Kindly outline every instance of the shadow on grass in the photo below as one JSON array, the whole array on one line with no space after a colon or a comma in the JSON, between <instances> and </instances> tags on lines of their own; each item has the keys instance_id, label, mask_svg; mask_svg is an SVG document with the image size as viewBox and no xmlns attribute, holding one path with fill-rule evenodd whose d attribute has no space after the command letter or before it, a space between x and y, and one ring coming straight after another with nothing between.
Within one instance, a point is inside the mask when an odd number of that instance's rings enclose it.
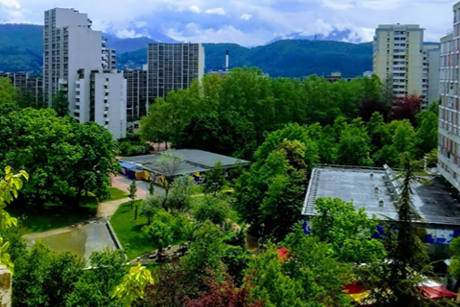
<instances>
[{"instance_id":1,"label":"shadow on grass","mask_svg":"<svg viewBox=\"0 0 460 307\"><path fill-rule=\"evenodd\" d=\"M70 226L89 219L95 216L97 212L97 200L93 197L82 197L81 205L77 207L50 205L46 205L41 207L37 206L26 206L20 203L16 203L9 205L6 209L12 216L18 218L20 222L27 230L27 232L42 232Z\"/></svg>"}]
</instances>

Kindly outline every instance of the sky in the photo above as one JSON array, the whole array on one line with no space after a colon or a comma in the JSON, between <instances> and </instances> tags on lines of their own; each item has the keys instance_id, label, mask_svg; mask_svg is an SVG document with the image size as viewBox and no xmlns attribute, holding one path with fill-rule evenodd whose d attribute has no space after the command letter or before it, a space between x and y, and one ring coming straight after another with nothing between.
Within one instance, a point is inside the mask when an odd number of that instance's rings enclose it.
<instances>
[{"instance_id":1,"label":"sky","mask_svg":"<svg viewBox=\"0 0 460 307\"><path fill-rule=\"evenodd\" d=\"M156 33L163 33L178 41L201 42L228 42L248 46L262 45L276 38L299 32L303 35L328 34L333 31L349 29L351 33L350 41L371 41L378 24L418 24L425 29L425 41L438 42L452 27L453 16L452 7L456 1L438 0L0 0L0 23L20 23L43 24L43 11L54 7L73 8L87 14L93 21L93 29L116 35L121 38L145 36L155 38Z\"/></svg>"}]
</instances>

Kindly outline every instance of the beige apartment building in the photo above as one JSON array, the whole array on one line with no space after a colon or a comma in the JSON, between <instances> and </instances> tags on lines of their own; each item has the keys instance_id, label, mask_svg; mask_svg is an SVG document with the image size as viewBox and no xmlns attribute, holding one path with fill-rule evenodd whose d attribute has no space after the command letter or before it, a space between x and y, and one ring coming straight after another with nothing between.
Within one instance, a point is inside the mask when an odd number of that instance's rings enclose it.
<instances>
[{"instance_id":1,"label":"beige apartment building","mask_svg":"<svg viewBox=\"0 0 460 307\"><path fill-rule=\"evenodd\" d=\"M376 30L376 34L374 38L373 73L379 76L382 82L390 82L392 87L395 98L401 98L407 95L414 94L423 96L423 107L425 107L431 102L439 99L439 91L438 87L439 79L439 48L435 45L430 45L424 46L423 38L425 30L418 25L397 25L380 25Z\"/></svg>"}]
</instances>

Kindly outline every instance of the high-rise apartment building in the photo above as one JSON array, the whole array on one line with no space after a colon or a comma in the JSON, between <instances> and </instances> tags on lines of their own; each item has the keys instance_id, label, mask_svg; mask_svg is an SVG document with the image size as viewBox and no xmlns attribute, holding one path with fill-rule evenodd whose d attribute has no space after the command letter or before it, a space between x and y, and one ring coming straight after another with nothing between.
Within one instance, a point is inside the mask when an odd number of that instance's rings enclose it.
<instances>
[{"instance_id":1,"label":"high-rise apartment building","mask_svg":"<svg viewBox=\"0 0 460 307\"><path fill-rule=\"evenodd\" d=\"M148 45L148 93L149 103L153 103L156 98L166 98L167 94L172 90L185 89L189 87L193 80L201 80L204 73L204 49L201 44L185 43L178 44L170 43L154 43Z\"/></svg>"},{"instance_id":2,"label":"high-rise apartment building","mask_svg":"<svg viewBox=\"0 0 460 307\"><path fill-rule=\"evenodd\" d=\"M443 176L455 187L460 191L460 162L459 158L460 150L460 109L459 101L460 91L459 84L460 78L459 74L460 28L460 2L453 6L454 16L454 27L453 31L441 39L440 89L441 95L439 109L439 114L438 165L438 169Z\"/></svg>"},{"instance_id":3,"label":"high-rise apartment building","mask_svg":"<svg viewBox=\"0 0 460 307\"><path fill-rule=\"evenodd\" d=\"M147 94L147 70L125 70L123 72L127 82L127 117L128 121L134 121L139 119L142 117L147 115L148 103Z\"/></svg>"},{"instance_id":4,"label":"high-rise apartment building","mask_svg":"<svg viewBox=\"0 0 460 307\"><path fill-rule=\"evenodd\" d=\"M30 77L28 73L24 72L18 72L14 73L0 73L0 78L5 77L9 78L12 85L18 89L21 93L25 94L30 95L33 100L37 103L43 103L43 79L40 77Z\"/></svg>"},{"instance_id":5,"label":"high-rise apartment building","mask_svg":"<svg viewBox=\"0 0 460 307\"><path fill-rule=\"evenodd\" d=\"M44 65L43 72L44 82L43 89L49 104L54 93L60 90L64 91L68 96L70 113L79 122L95 121L109 129L115 138L120 138L126 136L126 131L120 132L127 123L120 123L120 118L126 119L126 88L120 88L120 92L125 94L123 98L118 95L109 95L108 100L99 98L104 96L97 91L105 92L106 88L96 85L96 93L91 96L90 91L94 90L95 83L91 81L97 71L99 75L104 75L105 79L109 79L108 83L120 83L119 79L122 74L116 71L116 52L105 47L105 42L100 31L95 31L91 28L92 23L88 16L73 9L54 8L45 12L44 25ZM101 116L97 112L108 112L101 114L113 116L115 120L105 121L96 121ZM91 102L90 97L96 97L95 101ZM90 115L91 110L95 112L94 116ZM114 114L120 111L124 114ZM106 75L113 74L112 78ZM92 103L96 104L90 109ZM104 111L107 107L111 110ZM124 111L121 106L125 106Z\"/></svg>"},{"instance_id":6,"label":"high-rise apartment building","mask_svg":"<svg viewBox=\"0 0 460 307\"><path fill-rule=\"evenodd\" d=\"M407 95L414 94L422 96L425 108L432 100L437 100L439 95L436 91L439 81L438 68L439 58L433 55L435 54L436 46L424 46L423 41L424 29L419 27L419 25L380 25L376 30L376 34L374 38L373 72L380 77L383 82L390 82L392 87L395 98L401 98ZM432 87L430 91L430 84Z\"/></svg>"}]
</instances>

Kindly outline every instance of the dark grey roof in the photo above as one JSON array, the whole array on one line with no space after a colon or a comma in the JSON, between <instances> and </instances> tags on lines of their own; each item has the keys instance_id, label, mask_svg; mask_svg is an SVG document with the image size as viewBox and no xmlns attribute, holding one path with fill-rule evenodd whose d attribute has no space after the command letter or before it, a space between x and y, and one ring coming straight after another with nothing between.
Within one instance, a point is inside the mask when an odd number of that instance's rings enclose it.
<instances>
[{"instance_id":1,"label":"dark grey roof","mask_svg":"<svg viewBox=\"0 0 460 307\"><path fill-rule=\"evenodd\" d=\"M316 198L321 197L339 198L348 202L352 202L356 208L365 208L370 216L374 214L380 219L397 218L397 212L393 202L398 199L397 185L391 178L392 170L381 168L355 168L322 166L313 170L303 209L302 214L308 216L316 215L314 204ZM431 224L452 225L460 225L460 202L453 197L439 177L430 177L431 184L417 184L413 186L414 193L413 200L414 205L424 222ZM378 204L382 199L384 203L383 207Z\"/></svg>"},{"instance_id":2,"label":"dark grey roof","mask_svg":"<svg viewBox=\"0 0 460 307\"><path fill-rule=\"evenodd\" d=\"M224 168L232 168L239 160L244 165L248 165L250 161L240 160L234 158L200 150L186 149L175 150L175 152L183 156L184 159L174 176L176 176L198 172L204 172L208 171L219 161L223 164ZM161 173L161 169L156 166L156 161L162 152L154 154L120 158L122 161L126 161L142 165L145 169Z\"/></svg>"}]
</instances>

